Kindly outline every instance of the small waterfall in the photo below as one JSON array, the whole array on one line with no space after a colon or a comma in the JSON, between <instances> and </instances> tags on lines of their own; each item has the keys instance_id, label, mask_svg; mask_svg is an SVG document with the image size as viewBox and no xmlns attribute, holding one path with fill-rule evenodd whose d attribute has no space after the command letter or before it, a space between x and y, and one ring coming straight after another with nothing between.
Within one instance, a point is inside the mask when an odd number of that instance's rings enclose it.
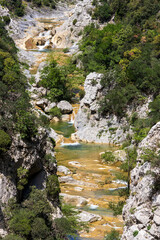
<instances>
[{"instance_id":1,"label":"small waterfall","mask_svg":"<svg viewBox=\"0 0 160 240\"><path fill-rule=\"evenodd\" d=\"M50 40L47 40L44 45L40 46L38 46L39 50L41 51L45 49L45 47L49 46L50 44Z\"/></svg>"}]
</instances>

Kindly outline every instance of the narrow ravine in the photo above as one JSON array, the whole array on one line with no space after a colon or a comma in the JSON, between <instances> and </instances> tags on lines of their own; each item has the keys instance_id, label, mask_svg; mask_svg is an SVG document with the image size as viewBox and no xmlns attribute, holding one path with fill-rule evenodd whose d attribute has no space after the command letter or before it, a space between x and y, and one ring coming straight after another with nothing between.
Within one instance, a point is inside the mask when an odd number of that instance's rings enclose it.
<instances>
[{"instance_id":1,"label":"narrow ravine","mask_svg":"<svg viewBox=\"0 0 160 240\"><path fill-rule=\"evenodd\" d=\"M71 134L75 132L74 123L74 119L78 109L78 105L76 105L72 114L66 121L56 122L53 121L50 126L59 134L64 136L57 145L56 148L57 153L56 157L58 164L58 169L59 179L61 183L61 196L63 197L64 201L75 206L80 211L79 215L81 220L89 223L89 232L82 231L79 234L82 240L89 239L100 240L104 238L105 234L114 228L122 232L123 222L121 216L113 217L113 212L108 208L108 204L110 201L117 202L120 200L117 189L126 187L125 183L115 179L115 173L120 173L119 164L113 165L107 165L102 162L100 157L100 153L108 150L113 151L117 149L115 146L111 146L104 144L90 144L78 142L70 139ZM30 73L33 78L34 76L37 83L39 79L39 72L37 71L41 65L45 62L49 52L56 52L57 60L59 55L63 55L64 59L66 55L62 52L60 47L53 47L51 40L55 33L54 29L60 27L69 16L68 13L62 12L51 18L37 18L37 25L34 29L32 28L28 31L25 38L16 41L18 47L25 50L27 55L32 57L32 63L30 69ZM37 95L35 94L36 86L34 82L29 90L31 95L33 105L41 112L41 108L37 107Z\"/></svg>"}]
</instances>

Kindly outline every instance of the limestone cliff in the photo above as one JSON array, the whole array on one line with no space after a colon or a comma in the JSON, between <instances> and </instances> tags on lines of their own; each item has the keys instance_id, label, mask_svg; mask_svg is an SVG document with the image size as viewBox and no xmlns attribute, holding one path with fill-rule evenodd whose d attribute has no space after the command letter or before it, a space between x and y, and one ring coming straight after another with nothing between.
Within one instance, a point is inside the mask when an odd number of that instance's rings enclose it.
<instances>
[{"instance_id":1,"label":"limestone cliff","mask_svg":"<svg viewBox=\"0 0 160 240\"><path fill-rule=\"evenodd\" d=\"M125 224L124 231L122 236L122 240L138 240L142 239L149 240L156 240L160 239L160 177L160 168L158 165L159 161L155 165L154 153L159 154L160 146L160 121L154 126L152 127L147 136L143 141L139 144L138 149L137 166L132 170L131 177L131 190L129 198L123 210L123 216ZM143 162L143 155L146 154L146 149L149 149L150 155L148 155L149 161Z\"/></svg>"},{"instance_id":2,"label":"limestone cliff","mask_svg":"<svg viewBox=\"0 0 160 240\"><path fill-rule=\"evenodd\" d=\"M86 78L84 85L85 95L81 101L79 110L75 120L75 126L77 131L72 137L73 139L77 139L88 142L105 143L109 143L120 144L126 140L128 134L133 134L132 130L126 116L127 114L129 118L135 110L140 118L146 117L146 114L148 110L148 105L151 100L149 97L143 105L135 106L137 107L131 106L133 105L128 106L126 113L127 113L125 117L119 118L113 114L108 114L104 117L99 114L100 102L103 98L109 92L109 88L107 89L102 87L101 82L103 75L94 72L89 74Z\"/></svg>"}]
</instances>

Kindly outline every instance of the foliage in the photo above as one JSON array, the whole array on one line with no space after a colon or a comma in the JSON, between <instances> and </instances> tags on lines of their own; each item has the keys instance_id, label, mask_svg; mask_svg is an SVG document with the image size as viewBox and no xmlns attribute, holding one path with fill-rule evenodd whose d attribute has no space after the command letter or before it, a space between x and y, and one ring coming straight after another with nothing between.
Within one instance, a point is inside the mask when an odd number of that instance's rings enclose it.
<instances>
[{"instance_id":1,"label":"foliage","mask_svg":"<svg viewBox=\"0 0 160 240\"><path fill-rule=\"evenodd\" d=\"M62 114L59 108L57 107L55 107L51 109L49 113L50 114L54 117L56 117L61 118Z\"/></svg>"},{"instance_id":2,"label":"foliage","mask_svg":"<svg viewBox=\"0 0 160 240\"><path fill-rule=\"evenodd\" d=\"M133 236L136 237L138 235L139 231L137 230L133 232Z\"/></svg>"},{"instance_id":3,"label":"foliage","mask_svg":"<svg viewBox=\"0 0 160 240\"><path fill-rule=\"evenodd\" d=\"M107 163L113 163L115 160L115 158L112 152L106 152L100 156L102 157L101 158Z\"/></svg>"},{"instance_id":4,"label":"foliage","mask_svg":"<svg viewBox=\"0 0 160 240\"><path fill-rule=\"evenodd\" d=\"M39 7L46 6L53 8L57 7L56 6L56 2L57 4L58 0L27 0L28 2L32 2L35 6Z\"/></svg>"},{"instance_id":5,"label":"foliage","mask_svg":"<svg viewBox=\"0 0 160 240\"><path fill-rule=\"evenodd\" d=\"M67 73L58 67L56 62L55 60L51 60L48 66L45 67L42 72L41 77L40 85L44 87L48 90L49 90L47 97L50 101L59 101L63 99L66 100L70 99L71 95L70 85L66 73L67 75Z\"/></svg>"},{"instance_id":6,"label":"foliage","mask_svg":"<svg viewBox=\"0 0 160 240\"><path fill-rule=\"evenodd\" d=\"M87 229L87 227L86 223L80 222L77 216L77 211L73 206L65 204L62 204L62 211L64 215L65 216L59 219L56 219L54 222L54 226L56 234L56 238L59 240L64 240L66 235L71 235L76 237L78 231L82 230Z\"/></svg>"},{"instance_id":7,"label":"foliage","mask_svg":"<svg viewBox=\"0 0 160 240\"><path fill-rule=\"evenodd\" d=\"M13 233L5 238L7 240L36 240L40 239L53 240L62 240L67 239L65 235L72 235L76 234L76 231L78 230L84 229L84 224L79 221L77 217L77 211L71 206L62 203L61 210L62 208L63 217L59 219L51 220L51 214L55 211L47 199L47 196L45 192L37 189L33 187L28 198L20 204L18 204L11 198L6 209L6 214L8 221L8 227L9 231Z\"/></svg>"},{"instance_id":8,"label":"foliage","mask_svg":"<svg viewBox=\"0 0 160 240\"><path fill-rule=\"evenodd\" d=\"M120 240L120 236L119 232L114 229L109 232L111 233L109 233L105 236L105 240Z\"/></svg>"},{"instance_id":9,"label":"foliage","mask_svg":"<svg viewBox=\"0 0 160 240\"><path fill-rule=\"evenodd\" d=\"M1 0L0 3L1 4L4 6L6 6L10 11L14 12L14 14L20 17L24 15L24 7L22 3L22 0L6 0L8 1L4 0Z\"/></svg>"},{"instance_id":10,"label":"foliage","mask_svg":"<svg viewBox=\"0 0 160 240\"><path fill-rule=\"evenodd\" d=\"M50 177L49 175L47 179L46 188L47 194L50 199L55 199L60 192L60 188L58 179L57 175L50 175Z\"/></svg>"},{"instance_id":11,"label":"foliage","mask_svg":"<svg viewBox=\"0 0 160 240\"><path fill-rule=\"evenodd\" d=\"M113 212L114 216L121 215L122 214L122 210L125 203L124 201L119 201L117 204L113 202L109 202L109 207L112 211L113 209Z\"/></svg>"},{"instance_id":12,"label":"foliage","mask_svg":"<svg viewBox=\"0 0 160 240\"><path fill-rule=\"evenodd\" d=\"M104 0L99 4L96 4L96 7L92 16L93 19L97 19L102 23L107 22L111 17L111 11L110 7L106 1Z\"/></svg>"},{"instance_id":13,"label":"foliage","mask_svg":"<svg viewBox=\"0 0 160 240\"><path fill-rule=\"evenodd\" d=\"M151 162L152 167L159 167L160 165L160 150L157 154L154 150L149 149L145 149L144 151L144 155L143 153L142 157L145 163L146 161Z\"/></svg>"},{"instance_id":14,"label":"foliage","mask_svg":"<svg viewBox=\"0 0 160 240\"><path fill-rule=\"evenodd\" d=\"M9 228L13 233L18 235L19 236L24 237L24 239L37 239L36 236L39 236L40 232L42 234L41 237L43 239L47 239L44 237L51 235L50 215L49 217L49 215L52 210L43 191L38 190L34 188L33 187L29 197L29 198L22 203L16 205L14 201L10 201L7 208L8 216L9 220L8 221ZM40 224L41 228L37 227L38 228L35 227L36 223ZM50 226L49 232L48 229L47 225Z\"/></svg>"},{"instance_id":15,"label":"foliage","mask_svg":"<svg viewBox=\"0 0 160 240\"><path fill-rule=\"evenodd\" d=\"M6 152L11 143L11 138L10 137L5 131L1 130L0 131L0 152Z\"/></svg>"},{"instance_id":16,"label":"foliage","mask_svg":"<svg viewBox=\"0 0 160 240\"><path fill-rule=\"evenodd\" d=\"M157 112L153 110L149 117L150 117L150 125L135 134L135 139L137 143L146 135L148 130L159 118L159 101L156 97L159 93L160 85L160 76L159 71L160 63L159 56L160 50L159 45L160 41L159 32L159 23L157 14L160 8L160 4L159 1L155 0L151 3L149 0L141 1L137 1L134 5L132 0L126 0L122 1L118 0L108 1L101 0L99 4L98 1L94 1L96 19L104 18L104 14L108 14L115 15L116 24L108 24L102 29L100 29L95 25L93 23L85 27L83 34L82 40L79 47L82 53L79 57L83 64L84 71L87 73L95 71L105 73L101 83L107 93L99 103L100 106L99 111L100 115L105 116L108 114L114 114L121 118L126 115L125 114L127 106L131 104L135 106L142 103L145 98L149 93L155 96L154 107L158 110ZM105 7L109 10L104 11ZM105 20L108 21L109 18Z\"/></svg>"},{"instance_id":17,"label":"foliage","mask_svg":"<svg viewBox=\"0 0 160 240\"><path fill-rule=\"evenodd\" d=\"M158 95L154 100L154 101L149 104L149 107L151 110L149 114L150 118L151 116L152 124L154 124L160 120L160 95Z\"/></svg>"},{"instance_id":18,"label":"foliage","mask_svg":"<svg viewBox=\"0 0 160 240\"><path fill-rule=\"evenodd\" d=\"M18 182L17 187L18 190L23 190L25 184L26 185L28 182L28 170L22 167L21 167L17 169Z\"/></svg>"},{"instance_id":19,"label":"foliage","mask_svg":"<svg viewBox=\"0 0 160 240\"><path fill-rule=\"evenodd\" d=\"M81 89L79 92L79 96L81 100L85 95L85 91Z\"/></svg>"},{"instance_id":20,"label":"foliage","mask_svg":"<svg viewBox=\"0 0 160 240\"><path fill-rule=\"evenodd\" d=\"M13 41L8 35L5 29L5 22L0 21L0 100L1 104L0 115L1 115L0 122L0 128L5 130L5 132L12 136L15 131L21 132L22 137L29 138L35 135L36 131L35 124L35 120L34 116L30 112L30 108L31 106L29 102L29 97L27 91L26 93L27 83L26 78L22 74L19 63L17 57L17 50Z\"/></svg>"}]
</instances>

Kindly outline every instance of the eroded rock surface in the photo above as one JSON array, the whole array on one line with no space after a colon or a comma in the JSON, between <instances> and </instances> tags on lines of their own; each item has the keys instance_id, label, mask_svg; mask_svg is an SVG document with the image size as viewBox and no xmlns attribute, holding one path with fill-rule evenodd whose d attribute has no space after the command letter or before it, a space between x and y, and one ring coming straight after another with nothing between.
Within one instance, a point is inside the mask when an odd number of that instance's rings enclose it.
<instances>
[{"instance_id":1,"label":"eroded rock surface","mask_svg":"<svg viewBox=\"0 0 160 240\"><path fill-rule=\"evenodd\" d=\"M138 240L142 239L147 240L156 240L160 239L160 191L159 187L160 183L160 166L154 166L150 163L154 160L150 159L151 162L143 162L143 155L146 149L150 149L150 150L158 153L160 149L160 121L154 126L152 127L147 136L139 145L138 150L138 162L136 167L132 170L131 177L131 191L130 196L123 210L123 216L125 223L124 231L122 236L122 240Z\"/></svg>"}]
</instances>

